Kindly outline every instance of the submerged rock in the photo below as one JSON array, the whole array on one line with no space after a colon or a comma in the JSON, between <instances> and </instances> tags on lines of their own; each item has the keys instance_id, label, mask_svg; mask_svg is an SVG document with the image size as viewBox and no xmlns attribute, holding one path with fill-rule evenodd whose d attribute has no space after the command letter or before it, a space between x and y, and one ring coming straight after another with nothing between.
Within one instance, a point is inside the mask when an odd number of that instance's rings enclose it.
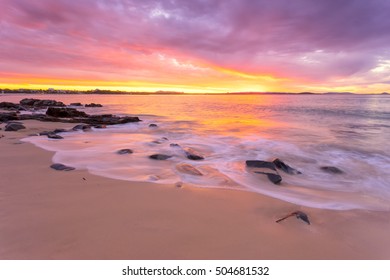
<instances>
[{"instance_id":1,"label":"submerged rock","mask_svg":"<svg viewBox=\"0 0 390 280\"><path fill-rule=\"evenodd\" d=\"M267 176L267 177L271 182L275 184L279 184L282 180L282 177L278 174L271 173L265 172L256 171L253 173L262 174L263 174Z\"/></svg>"},{"instance_id":2,"label":"submerged rock","mask_svg":"<svg viewBox=\"0 0 390 280\"><path fill-rule=\"evenodd\" d=\"M6 125L4 130L7 131L16 131L27 128L21 123L17 122L11 122Z\"/></svg>"},{"instance_id":3,"label":"submerged rock","mask_svg":"<svg viewBox=\"0 0 390 280\"><path fill-rule=\"evenodd\" d=\"M53 133L48 133L47 136L48 138L55 139L63 139L63 137L57 134Z\"/></svg>"},{"instance_id":4,"label":"submerged rock","mask_svg":"<svg viewBox=\"0 0 390 280\"><path fill-rule=\"evenodd\" d=\"M53 169L60 171L68 171L75 170L75 168L73 167L68 166L58 163L54 163L56 164L52 164L50 167Z\"/></svg>"},{"instance_id":5,"label":"submerged rock","mask_svg":"<svg viewBox=\"0 0 390 280\"><path fill-rule=\"evenodd\" d=\"M320 169L326 172L334 174L340 174L345 173L342 170L336 167L332 166L324 166L320 167Z\"/></svg>"},{"instance_id":6,"label":"submerged rock","mask_svg":"<svg viewBox=\"0 0 390 280\"><path fill-rule=\"evenodd\" d=\"M294 175L298 174L302 174L301 172L293 168L286 164L282 161L280 159L276 158L273 162L278 169L280 169L286 173Z\"/></svg>"},{"instance_id":7,"label":"submerged rock","mask_svg":"<svg viewBox=\"0 0 390 280\"><path fill-rule=\"evenodd\" d=\"M182 173L185 173L190 175L201 176L203 175L198 169L191 165L186 163L180 163L175 166L178 171Z\"/></svg>"},{"instance_id":8,"label":"submerged rock","mask_svg":"<svg viewBox=\"0 0 390 280\"><path fill-rule=\"evenodd\" d=\"M162 154L154 154L149 156L150 159L159 160L165 160L170 158L173 156Z\"/></svg>"},{"instance_id":9,"label":"submerged rock","mask_svg":"<svg viewBox=\"0 0 390 280\"><path fill-rule=\"evenodd\" d=\"M186 155L187 158L191 160L202 160L205 158L202 155L193 149L191 148L185 148L184 151Z\"/></svg>"},{"instance_id":10,"label":"submerged rock","mask_svg":"<svg viewBox=\"0 0 390 280\"><path fill-rule=\"evenodd\" d=\"M133 150L129 149L121 149L116 152L116 153L120 155L127 154L132 154L133 152Z\"/></svg>"}]
</instances>

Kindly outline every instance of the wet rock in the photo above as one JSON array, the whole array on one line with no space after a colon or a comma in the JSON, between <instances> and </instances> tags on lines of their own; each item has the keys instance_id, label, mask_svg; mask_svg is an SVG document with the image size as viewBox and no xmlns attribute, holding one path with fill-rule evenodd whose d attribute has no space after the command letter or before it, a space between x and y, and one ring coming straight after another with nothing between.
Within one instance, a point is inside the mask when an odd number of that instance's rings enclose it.
<instances>
[{"instance_id":1,"label":"wet rock","mask_svg":"<svg viewBox=\"0 0 390 280\"><path fill-rule=\"evenodd\" d=\"M12 122L8 123L5 127L5 131L16 131L27 128L22 124L17 122Z\"/></svg>"},{"instance_id":2,"label":"wet rock","mask_svg":"<svg viewBox=\"0 0 390 280\"><path fill-rule=\"evenodd\" d=\"M56 164L52 164L50 167L53 169L60 171L70 171L76 169L73 167L68 166L58 163L54 163Z\"/></svg>"},{"instance_id":3,"label":"wet rock","mask_svg":"<svg viewBox=\"0 0 390 280\"><path fill-rule=\"evenodd\" d=\"M155 175L150 175L149 178L150 181L157 181L161 178L159 176Z\"/></svg>"},{"instance_id":4,"label":"wet rock","mask_svg":"<svg viewBox=\"0 0 390 280\"><path fill-rule=\"evenodd\" d=\"M162 154L154 154L149 156L150 159L159 160L165 160L170 158L173 156Z\"/></svg>"},{"instance_id":5,"label":"wet rock","mask_svg":"<svg viewBox=\"0 0 390 280\"><path fill-rule=\"evenodd\" d=\"M193 149L191 148L185 148L184 151L186 155L187 158L191 160L202 160L205 158L202 155Z\"/></svg>"},{"instance_id":6,"label":"wet rock","mask_svg":"<svg viewBox=\"0 0 390 280\"><path fill-rule=\"evenodd\" d=\"M56 129L53 131L55 134L58 133L68 132L68 130L64 129Z\"/></svg>"},{"instance_id":7,"label":"wet rock","mask_svg":"<svg viewBox=\"0 0 390 280\"><path fill-rule=\"evenodd\" d=\"M22 107L18 104L17 104L10 102L0 102L0 109L9 110L18 110Z\"/></svg>"},{"instance_id":8,"label":"wet rock","mask_svg":"<svg viewBox=\"0 0 390 280\"><path fill-rule=\"evenodd\" d=\"M186 163L180 163L175 166L178 171L182 173L185 173L190 175L201 176L203 175L198 169L191 165Z\"/></svg>"},{"instance_id":9,"label":"wet rock","mask_svg":"<svg viewBox=\"0 0 390 280\"><path fill-rule=\"evenodd\" d=\"M70 103L70 106L75 106L79 107L84 106L79 102L75 102L77 103Z\"/></svg>"},{"instance_id":10,"label":"wet rock","mask_svg":"<svg viewBox=\"0 0 390 280\"><path fill-rule=\"evenodd\" d=\"M246 161L246 165L247 167L256 168L263 168L270 169L276 171L276 167L274 163L272 162L263 161L259 160L248 160Z\"/></svg>"},{"instance_id":11,"label":"wet rock","mask_svg":"<svg viewBox=\"0 0 390 280\"><path fill-rule=\"evenodd\" d=\"M47 136L48 138L53 139L63 139L63 137L57 134L50 132L52 133L48 133Z\"/></svg>"},{"instance_id":12,"label":"wet rock","mask_svg":"<svg viewBox=\"0 0 390 280\"><path fill-rule=\"evenodd\" d=\"M85 107L104 107L100 104L95 103L91 103L89 104L85 104Z\"/></svg>"},{"instance_id":13,"label":"wet rock","mask_svg":"<svg viewBox=\"0 0 390 280\"><path fill-rule=\"evenodd\" d=\"M151 128L155 128L159 126L158 125L153 123L151 124L149 124L150 129Z\"/></svg>"},{"instance_id":14,"label":"wet rock","mask_svg":"<svg viewBox=\"0 0 390 280\"><path fill-rule=\"evenodd\" d=\"M36 108L49 107L65 107L65 104L62 102L54 100L45 100L29 98L24 98L26 99L23 99L19 102L21 106L22 105Z\"/></svg>"},{"instance_id":15,"label":"wet rock","mask_svg":"<svg viewBox=\"0 0 390 280\"><path fill-rule=\"evenodd\" d=\"M180 147L180 145L176 143L172 143L171 142L170 147Z\"/></svg>"},{"instance_id":16,"label":"wet rock","mask_svg":"<svg viewBox=\"0 0 390 280\"><path fill-rule=\"evenodd\" d=\"M94 125L93 127L97 129L102 129L106 128L106 125Z\"/></svg>"},{"instance_id":17,"label":"wet rock","mask_svg":"<svg viewBox=\"0 0 390 280\"><path fill-rule=\"evenodd\" d=\"M302 174L301 172L293 168L286 164L282 161L280 159L276 158L273 162L278 169L280 169L286 173L294 175L298 174Z\"/></svg>"},{"instance_id":18,"label":"wet rock","mask_svg":"<svg viewBox=\"0 0 390 280\"><path fill-rule=\"evenodd\" d=\"M72 128L73 131L82 130L84 131L89 130L91 129L91 125L81 124L77 125Z\"/></svg>"},{"instance_id":19,"label":"wet rock","mask_svg":"<svg viewBox=\"0 0 390 280\"><path fill-rule=\"evenodd\" d=\"M19 120L19 115L15 112L0 112L0 122L6 122L14 120Z\"/></svg>"},{"instance_id":20,"label":"wet rock","mask_svg":"<svg viewBox=\"0 0 390 280\"><path fill-rule=\"evenodd\" d=\"M46 112L46 115L54 117L63 118L67 118L84 117L88 117L88 116L85 112L79 111L73 108L65 108L49 107Z\"/></svg>"},{"instance_id":21,"label":"wet rock","mask_svg":"<svg viewBox=\"0 0 390 280\"><path fill-rule=\"evenodd\" d=\"M262 174L266 175L269 180L273 183L275 184L279 184L282 180L282 178L277 171L275 164L272 162L257 160L247 160L246 162L246 166L251 169L252 172L258 174Z\"/></svg>"},{"instance_id":22,"label":"wet rock","mask_svg":"<svg viewBox=\"0 0 390 280\"><path fill-rule=\"evenodd\" d=\"M116 152L116 153L120 155L127 154L131 154L134 152L130 149L121 149Z\"/></svg>"},{"instance_id":23,"label":"wet rock","mask_svg":"<svg viewBox=\"0 0 390 280\"><path fill-rule=\"evenodd\" d=\"M324 166L320 167L320 169L326 172L334 174L340 174L345 173L342 170L336 167L332 166Z\"/></svg>"},{"instance_id":24,"label":"wet rock","mask_svg":"<svg viewBox=\"0 0 390 280\"><path fill-rule=\"evenodd\" d=\"M152 142L152 143L157 144L161 144L166 142L167 140L168 142L168 138L164 137L161 138L153 141Z\"/></svg>"},{"instance_id":25,"label":"wet rock","mask_svg":"<svg viewBox=\"0 0 390 280\"><path fill-rule=\"evenodd\" d=\"M177 182L173 185L177 188L181 188L183 186L183 182L179 181Z\"/></svg>"}]
</instances>

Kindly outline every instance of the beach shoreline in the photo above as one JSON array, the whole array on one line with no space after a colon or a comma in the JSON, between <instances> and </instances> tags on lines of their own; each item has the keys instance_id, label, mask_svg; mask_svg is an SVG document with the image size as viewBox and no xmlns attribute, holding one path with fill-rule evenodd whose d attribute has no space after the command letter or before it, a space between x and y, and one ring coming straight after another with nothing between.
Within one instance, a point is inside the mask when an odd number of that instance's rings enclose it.
<instances>
[{"instance_id":1,"label":"beach shoreline","mask_svg":"<svg viewBox=\"0 0 390 280\"><path fill-rule=\"evenodd\" d=\"M29 120L24 122L26 129L15 132L0 131L0 144L2 155L0 201L0 259L214 259L390 259L389 221L387 212L358 210L336 211L303 207L261 195L242 191L195 188L185 185L180 188L174 186L116 180L92 175L85 170L57 171L50 168L53 154L20 140L30 134L57 128L71 128L72 124L43 122ZM309 215L311 226L293 217L279 223L274 222L292 211L303 211Z\"/></svg>"}]
</instances>

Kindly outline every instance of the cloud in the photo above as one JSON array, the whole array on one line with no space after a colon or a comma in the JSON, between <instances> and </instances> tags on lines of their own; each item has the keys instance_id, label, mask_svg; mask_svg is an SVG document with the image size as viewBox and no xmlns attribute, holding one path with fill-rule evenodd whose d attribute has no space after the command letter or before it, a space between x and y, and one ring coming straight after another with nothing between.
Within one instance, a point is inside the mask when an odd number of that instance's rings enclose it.
<instances>
[{"instance_id":1,"label":"cloud","mask_svg":"<svg viewBox=\"0 0 390 280\"><path fill-rule=\"evenodd\" d=\"M28 69L40 71L38 66L80 70L103 73L108 69L119 74L141 72L152 75L165 70L157 58L159 54L179 60L176 65L167 65L170 75L175 73L175 67L183 71L182 65L193 65L199 68L222 68L250 75L271 75L277 77L324 83L343 77L361 76L376 68L384 60L389 60L390 31L390 0L374 0L370 1L352 0L335 1L331 0L287 0L279 1L257 0L200 0L196 1L154 0L137 1L125 0L87 0L79 1L57 0L0 0L0 33L2 40L0 48L0 71L4 71L12 65L19 65ZM200 83L201 78L198 74L192 74L198 77ZM192 76L188 68L186 74Z\"/></svg>"}]
</instances>

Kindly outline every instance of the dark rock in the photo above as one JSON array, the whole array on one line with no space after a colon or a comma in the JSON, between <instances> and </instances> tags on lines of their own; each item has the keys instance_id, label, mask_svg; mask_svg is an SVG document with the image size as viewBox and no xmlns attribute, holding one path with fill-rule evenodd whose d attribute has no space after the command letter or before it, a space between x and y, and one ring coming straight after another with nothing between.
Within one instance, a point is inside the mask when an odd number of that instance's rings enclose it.
<instances>
[{"instance_id":1,"label":"dark rock","mask_svg":"<svg viewBox=\"0 0 390 280\"><path fill-rule=\"evenodd\" d=\"M265 168L272 169L272 170L276 171L276 167L274 163L272 162L263 161L259 160L248 160L246 161L246 165L247 167L256 168Z\"/></svg>"},{"instance_id":2,"label":"dark rock","mask_svg":"<svg viewBox=\"0 0 390 280\"><path fill-rule=\"evenodd\" d=\"M153 128L158 127L158 126L159 125L155 124L151 123L153 124L149 124L149 127Z\"/></svg>"},{"instance_id":3,"label":"dark rock","mask_svg":"<svg viewBox=\"0 0 390 280\"><path fill-rule=\"evenodd\" d=\"M0 102L0 108L6 110L18 110L22 107L18 104L17 104L10 102Z\"/></svg>"},{"instance_id":4,"label":"dark rock","mask_svg":"<svg viewBox=\"0 0 390 280\"><path fill-rule=\"evenodd\" d=\"M106 127L106 125L94 125L94 128L101 129L107 128Z\"/></svg>"},{"instance_id":5,"label":"dark rock","mask_svg":"<svg viewBox=\"0 0 390 280\"><path fill-rule=\"evenodd\" d=\"M245 165L249 168L251 168L253 173L262 174L266 175L269 180L273 183L275 184L279 184L282 180L282 178L277 171L276 168L275 164L272 162L263 161L259 160L247 160Z\"/></svg>"},{"instance_id":6,"label":"dark rock","mask_svg":"<svg viewBox=\"0 0 390 280\"><path fill-rule=\"evenodd\" d=\"M88 104L85 104L85 107L104 107L100 104L92 103Z\"/></svg>"},{"instance_id":7,"label":"dark rock","mask_svg":"<svg viewBox=\"0 0 390 280\"><path fill-rule=\"evenodd\" d=\"M75 102L77 103L70 103L70 106L79 106L77 107L84 106L79 102Z\"/></svg>"},{"instance_id":8,"label":"dark rock","mask_svg":"<svg viewBox=\"0 0 390 280\"><path fill-rule=\"evenodd\" d=\"M54 133L51 131L43 131L39 133L39 136L45 136L46 134L46 136L50 134L50 133Z\"/></svg>"},{"instance_id":9,"label":"dark rock","mask_svg":"<svg viewBox=\"0 0 390 280\"><path fill-rule=\"evenodd\" d=\"M54 165L53 163L50 167L53 169L61 171L70 171L76 169L73 167L67 166L62 164L56 163Z\"/></svg>"},{"instance_id":10,"label":"dark rock","mask_svg":"<svg viewBox=\"0 0 390 280\"><path fill-rule=\"evenodd\" d=\"M334 174L340 174L345 173L342 170L336 167L330 166L324 166L320 167L320 169L326 172Z\"/></svg>"},{"instance_id":11,"label":"dark rock","mask_svg":"<svg viewBox=\"0 0 390 280\"><path fill-rule=\"evenodd\" d=\"M51 132L47 134L47 137L51 139L63 139L63 137L57 134Z\"/></svg>"},{"instance_id":12,"label":"dark rock","mask_svg":"<svg viewBox=\"0 0 390 280\"><path fill-rule=\"evenodd\" d=\"M65 108L49 107L46 112L46 115L54 117L63 118L85 117L89 117L88 116L85 112L79 111L73 108Z\"/></svg>"},{"instance_id":13,"label":"dark rock","mask_svg":"<svg viewBox=\"0 0 390 280\"><path fill-rule=\"evenodd\" d=\"M302 174L301 172L289 166L279 159L277 157L273 162L278 169L280 169L286 173L294 175L298 174Z\"/></svg>"},{"instance_id":14,"label":"dark rock","mask_svg":"<svg viewBox=\"0 0 390 280\"><path fill-rule=\"evenodd\" d=\"M25 129L26 128L23 124L14 122L12 122L8 123L5 127L5 131L17 131L21 129Z\"/></svg>"},{"instance_id":15,"label":"dark rock","mask_svg":"<svg viewBox=\"0 0 390 280\"><path fill-rule=\"evenodd\" d=\"M188 174L192 175L201 176L203 175L198 169L191 165L186 163L180 163L176 165L176 168L179 172Z\"/></svg>"},{"instance_id":16,"label":"dark rock","mask_svg":"<svg viewBox=\"0 0 390 280\"><path fill-rule=\"evenodd\" d=\"M149 156L150 159L159 160L165 160L170 158L173 156L162 154L154 154Z\"/></svg>"},{"instance_id":17,"label":"dark rock","mask_svg":"<svg viewBox=\"0 0 390 280\"><path fill-rule=\"evenodd\" d=\"M14 120L19 120L19 115L15 112L0 112L0 122L6 122Z\"/></svg>"},{"instance_id":18,"label":"dark rock","mask_svg":"<svg viewBox=\"0 0 390 280\"><path fill-rule=\"evenodd\" d=\"M253 173L261 174L265 174L269 180L275 184L279 184L282 180L282 177L278 174L264 172L256 171Z\"/></svg>"},{"instance_id":19,"label":"dark rock","mask_svg":"<svg viewBox=\"0 0 390 280\"><path fill-rule=\"evenodd\" d=\"M172 143L171 142L170 147L180 147L180 145L176 143Z\"/></svg>"},{"instance_id":20,"label":"dark rock","mask_svg":"<svg viewBox=\"0 0 390 280\"><path fill-rule=\"evenodd\" d=\"M122 150L118 150L117 153L118 154L122 155L125 154L131 154L134 152L130 149L120 149Z\"/></svg>"},{"instance_id":21,"label":"dark rock","mask_svg":"<svg viewBox=\"0 0 390 280\"><path fill-rule=\"evenodd\" d=\"M185 148L184 150L187 158L191 160L202 160L205 158L201 155L196 151L190 148Z\"/></svg>"},{"instance_id":22,"label":"dark rock","mask_svg":"<svg viewBox=\"0 0 390 280\"><path fill-rule=\"evenodd\" d=\"M91 129L91 125L80 124L75 126L72 128L73 131L82 130L84 131L89 130Z\"/></svg>"},{"instance_id":23,"label":"dark rock","mask_svg":"<svg viewBox=\"0 0 390 280\"><path fill-rule=\"evenodd\" d=\"M57 133L69 132L67 131L69 130L64 129L56 129L52 132Z\"/></svg>"},{"instance_id":24,"label":"dark rock","mask_svg":"<svg viewBox=\"0 0 390 280\"><path fill-rule=\"evenodd\" d=\"M20 105L28 106L36 108L49 107L65 107L65 105L63 102L52 100L44 100L28 98L26 98L19 101Z\"/></svg>"}]
</instances>

